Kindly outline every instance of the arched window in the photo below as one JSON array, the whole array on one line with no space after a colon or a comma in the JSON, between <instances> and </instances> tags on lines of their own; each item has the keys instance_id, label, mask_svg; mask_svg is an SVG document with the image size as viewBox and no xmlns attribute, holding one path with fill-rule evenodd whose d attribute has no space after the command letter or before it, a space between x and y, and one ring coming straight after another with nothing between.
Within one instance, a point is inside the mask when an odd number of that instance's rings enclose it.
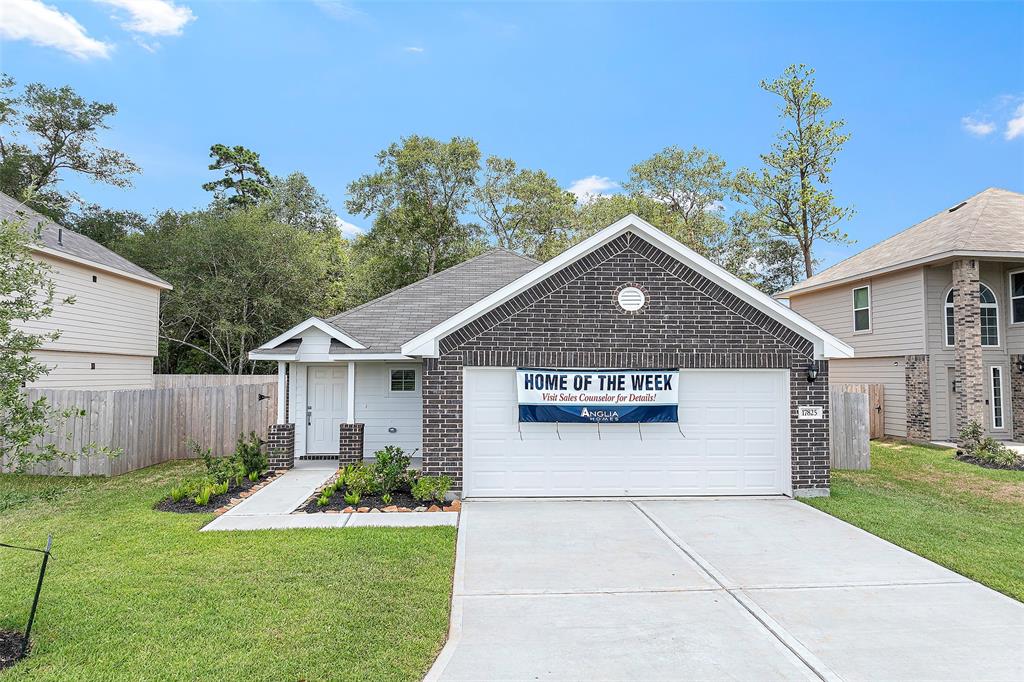
<instances>
[{"instance_id":1,"label":"arched window","mask_svg":"<svg viewBox=\"0 0 1024 682\"><path fill-rule=\"evenodd\" d=\"M990 347L999 345L999 337L998 304L994 293L987 285L980 283L980 311L981 345ZM945 342L946 346L955 346L954 289L950 289L945 300L944 309L944 320Z\"/></svg>"},{"instance_id":2,"label":"arched window","mask_svg":"<svg viewBox=\"0 0 1024 682\"><path fill-rule=\"evenodd\" d=\"M982 283L980 287L981 327L981 346L999 346L999 339L998 308L996 297L993 292L989 287Z\"/></svg>"}]
</instances>

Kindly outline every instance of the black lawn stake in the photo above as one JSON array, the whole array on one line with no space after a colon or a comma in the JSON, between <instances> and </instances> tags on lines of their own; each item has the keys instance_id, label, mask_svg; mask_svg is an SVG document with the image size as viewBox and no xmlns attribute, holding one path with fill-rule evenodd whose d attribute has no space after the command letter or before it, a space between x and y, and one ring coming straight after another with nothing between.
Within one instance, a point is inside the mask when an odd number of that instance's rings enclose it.
<instances>
[{"instance_id":1,"label":"black lawn stake","mask_svg":"<svg viewBox=\"0 0 1024 682\"><path fill-rule=\"evenodd\" d=\"M28 648L30 635L36 612L46 569L49 560L51 556L52 540L52 533L48 538L45 550L33 548L16 546L4 543L0 543L0 547L43 553L43 557L36 588L25 632L21 655L24 656Z\"/></svg>"}]
</instances>

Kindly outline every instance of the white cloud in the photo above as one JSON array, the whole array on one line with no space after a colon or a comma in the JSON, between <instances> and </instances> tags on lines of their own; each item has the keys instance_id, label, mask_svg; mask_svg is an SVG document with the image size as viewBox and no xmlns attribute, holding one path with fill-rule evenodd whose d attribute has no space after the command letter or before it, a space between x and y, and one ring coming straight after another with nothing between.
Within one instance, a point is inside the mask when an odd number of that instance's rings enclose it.
<instances>
[{"instance_id":1,"label":"white cloud","mask_svg":"<svg viewBox=\"0 0 1024 682\"><path fill-rule=\"evenodd\" d=\"M99 2L126 11L131 17L121 22L121 26L127 31L152 35L161 35L168 36L181 35L184 26L196 18L190 8L177 5L171 0L95 0Z\"/></svg>"},{"instance_id":2,"label":"white cloud","mask_svg":"<svg viewBox=\"0 0 1024 682\"><path fill-rule=\"evenodd\" d=\"M1012 118L1008 121L1004 135L1006 140L1012 140L1024 134L1024 103L1018 105Z\"/></svg>"},{"instance_id":3,"label":"white cloud","mask_svg":"<svg viewBox=\"0 0 1024 682\"><path fill-rule=\"evenodd\" d=\"M113 50L113 45L89 37L84 28L72 16L38 0L3 0L2 12L0 10L0 37L10 40L27 40L37 45L59 49L79 59L108 58Z\"/></svg>"},{"instance_id":4,"label":"white cloud","mask_svg":"<svg viewBox=\"0 0 1024 682\"><path fill-rule=\"evenodd\" d=\"M425 48L420 47L416 46L408 46L403 48L404 51L410 53L416 53L416 54L425 52Z\"/></svg>"},{"instance_id":5,"label":"white cloud","mask_svg":"<svg viewBox=\"0 0 1024 682\"><path fill-rule=\"evenodd\" d=\"M366 16L364 12L356 8L349 3L342 0L313 0L313 3L327 15L337 20L344 21L348 21L362 18Z\"/></svg>"},{"instance_id":6,"label":"white cloud","mask_svg":"<svg viewBox=\"0 0 1024 682\"><path fill-rule=\"evenodd\" d=\"M339 217L336 218L336 224L342 236L348 238L353 238L364 233L365 229L342 219Z\"/></svg>"},{"instance_id":7,"label":"white cloud","mask_svg":"<svg viewBox=\"0 0 1024 682\"><path fill-rule=\"evenodd\" d=\"M983 120L978 120L970 116L964 116L961 120L962 127L970 134L978 136L985 136L991 134L996 128L995 124L989 121Z\"/></svg>"},{"instance_id":8,"label":"white cloud","mask_svg":"<svg viewBox=\"0 0 1024 682\"><path fill-rule=\"evenodd\" d=\"M574 194L579 202L586 203L598 197L607 196L608 191L616 189L620 186L608 177L602 176L592 175L587 177L575 180L567 190Z\"/></svg>"}]
</instances>

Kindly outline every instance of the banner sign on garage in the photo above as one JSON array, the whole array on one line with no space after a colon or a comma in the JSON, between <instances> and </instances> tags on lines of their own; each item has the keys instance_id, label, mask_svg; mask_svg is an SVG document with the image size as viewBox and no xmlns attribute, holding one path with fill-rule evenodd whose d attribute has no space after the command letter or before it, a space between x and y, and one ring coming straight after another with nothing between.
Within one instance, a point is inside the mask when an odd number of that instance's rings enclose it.
<instances>
[{"instance_id":1,"label":"banner sign on garage","mask_svg":"<svg viewBox=\"0 0 1024 682\"><path fill-rule=\"evenodd\" d=\"M678 422L679 370L572 370L520 368L516 372L520 422L626 423L657 422Z\"/></svg>"}]
</instances>

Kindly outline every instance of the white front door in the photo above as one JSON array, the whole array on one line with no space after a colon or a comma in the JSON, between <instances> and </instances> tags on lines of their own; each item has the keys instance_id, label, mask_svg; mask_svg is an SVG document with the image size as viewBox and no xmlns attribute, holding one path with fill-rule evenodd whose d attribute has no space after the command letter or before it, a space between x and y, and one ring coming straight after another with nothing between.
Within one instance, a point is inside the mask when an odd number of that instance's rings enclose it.
<instances>
[{"instance_id":1,"label":"white front door","mask_svg":"<svg viewBox=\"0 0 1024 682\"><path fill-rule=\"evenodd\" d=\"M759 495L789 493L789 421L788 371L782 370L680 370L679 424L589 424L519 423L514 369L466 368L464 378L464 494L468 496L640 496L663 495Z\"/></svg>"},{"instance_id":2,"label":"white front door","mask_svg":"<svg viewBox=\"0 0 1024 682\"><path fill-rule=\"evenodd\" d=\"M346 397L347 393L346 368L342 366L309 366L307 376L307 439L306 450L307 454L337 454L339 450L339 425L345 420L347 413Z\"/></svg>"}]
</instances>

